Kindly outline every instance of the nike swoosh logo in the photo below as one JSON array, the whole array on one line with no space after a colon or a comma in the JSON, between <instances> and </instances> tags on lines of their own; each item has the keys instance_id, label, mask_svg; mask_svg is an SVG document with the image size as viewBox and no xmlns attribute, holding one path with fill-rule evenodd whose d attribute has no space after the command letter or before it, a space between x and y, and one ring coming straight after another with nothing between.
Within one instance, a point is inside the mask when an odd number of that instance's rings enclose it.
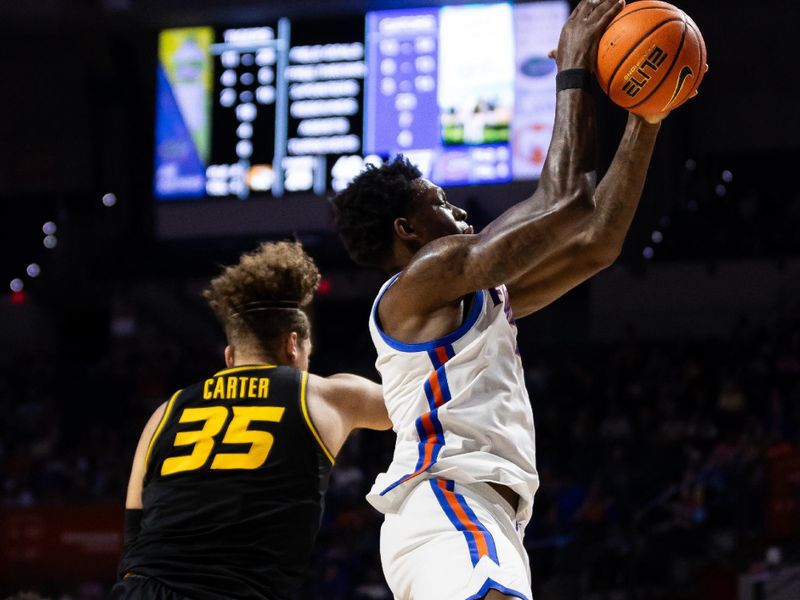
<instances>
[{"instance_id":1,"label":"nike swoosh logo","mask_svg":"<svg viewBox=\"0 0 800 600\"><path fill-rule=\"evenodd\" d=\"M685 83L687 78L692 77L694 74L691 68L685 65L680 71L676 87L672 96L668 103L664 107L662 111L666 110L669 106L673 103L680 93Z\"/></svg>"}]
</instances>

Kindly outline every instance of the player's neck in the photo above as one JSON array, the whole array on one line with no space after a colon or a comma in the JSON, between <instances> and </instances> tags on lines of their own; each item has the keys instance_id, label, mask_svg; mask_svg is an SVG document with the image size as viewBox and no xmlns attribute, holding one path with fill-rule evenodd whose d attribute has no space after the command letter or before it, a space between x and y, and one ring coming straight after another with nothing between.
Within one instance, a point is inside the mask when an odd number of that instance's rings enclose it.
<instances>
[{"instance_id":1,"label":"player's neck","mask_svg":"<svg viewBox=\"0 0 800 600\"><path fill-rule=\"evenodd\" d=\"M279 362L268 356L260 354L251 354L245 353L241 355L237 353L234 357L233 363L230 367L252 366L260 366L264 365L266 366L279 365Z\"/></svg>"}]
</instances>

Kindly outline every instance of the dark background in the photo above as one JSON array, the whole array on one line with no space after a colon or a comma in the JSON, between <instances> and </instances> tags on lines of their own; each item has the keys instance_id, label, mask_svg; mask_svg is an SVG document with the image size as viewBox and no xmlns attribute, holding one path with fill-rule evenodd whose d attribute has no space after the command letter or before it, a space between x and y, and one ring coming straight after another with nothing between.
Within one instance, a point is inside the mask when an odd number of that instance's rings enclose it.
<instances>
[{"instance_id":1,"label":"dark background","mask_svg":"<svg viewBox=\"0 0 800 600\"><path fill-rule=\"evenodd\" d=\"M800 149L794 43L800 10L794 2L680 1L704 33L711 65L698 97L665 120L641 206L618 264L520 324L520 343L534 409L542 484L527 537L537 598L798 598L800 521L800 193L797 180ZM293 236L290 228L265 234L159 240L151 195L154 91L157 31L168 26L245 24L276 19L431 4L419 2L240 2L157 0L33 0L0 5L0 284L22 277L24 292L0 294L0 463L1 595L29 588L53 598L97 598L113 583L125 484L136 439L149 413L173 392L222 365L223 336L199 297L204 281L261 239ZM392 437L358 433L339 459L312 577L301 598L387 598L376 553L378 517L362 499L375 474L388 463ZM316 303L313 370L323 375L344 369L374 376L374 354L366 329L368 310L381 276L352 267L323 216L316 215L317 227L297 234L320 265L326 280ZM509 203L528 196L535 184L463 188L450 193L480 228ZM626 117L598 92L601 164L608 165ZM51 251L42 246L42 223L54 221L59 245ZM31 262L41 265L39 278L24 275ZM113 208L100 202L107 192L117 195Z\"/></svg>"}]
</instances>

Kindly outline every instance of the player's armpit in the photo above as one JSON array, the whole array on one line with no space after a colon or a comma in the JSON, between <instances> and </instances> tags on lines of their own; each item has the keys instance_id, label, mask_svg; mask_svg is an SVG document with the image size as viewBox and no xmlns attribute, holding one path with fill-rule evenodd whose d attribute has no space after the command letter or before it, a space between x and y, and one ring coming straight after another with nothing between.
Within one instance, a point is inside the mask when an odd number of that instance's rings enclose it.
<instances>
[{"instance_id":1,"label":"player's armpit","mask_svg":"<svg viewBox=\"0 0 800 600\"><path fill-rule=\"evenodd\" d=\"M148 421L140 437L135 453L129 481L125 505L127 509L141 509L143 505L142 500L142 495L143 481L146 469L146 463L147 451L156 429L164 414L167 404L168 403L164 403L157 408Z\"/></svg>"}]
</instances>

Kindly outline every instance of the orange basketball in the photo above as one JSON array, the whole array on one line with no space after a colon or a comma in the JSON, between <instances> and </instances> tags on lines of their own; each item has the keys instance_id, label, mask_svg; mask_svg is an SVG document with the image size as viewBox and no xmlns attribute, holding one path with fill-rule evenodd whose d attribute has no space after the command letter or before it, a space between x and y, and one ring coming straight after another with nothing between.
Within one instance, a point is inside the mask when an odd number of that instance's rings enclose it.
<instances>
[{"instance_id":1,"label":"orange basketball","mask_svg":"<svg viewBox=\"0 0 800 600\"><path fill-rule=\"evenodd\" d=\"M642 0L628 4L610 24L599 43L596 73L600 85L614 103L634 113L646 116L673 110L695 95L707 69L705 44L699 29L689 16L675 6L659 0Z\"/></svg>"}]
</instances>

